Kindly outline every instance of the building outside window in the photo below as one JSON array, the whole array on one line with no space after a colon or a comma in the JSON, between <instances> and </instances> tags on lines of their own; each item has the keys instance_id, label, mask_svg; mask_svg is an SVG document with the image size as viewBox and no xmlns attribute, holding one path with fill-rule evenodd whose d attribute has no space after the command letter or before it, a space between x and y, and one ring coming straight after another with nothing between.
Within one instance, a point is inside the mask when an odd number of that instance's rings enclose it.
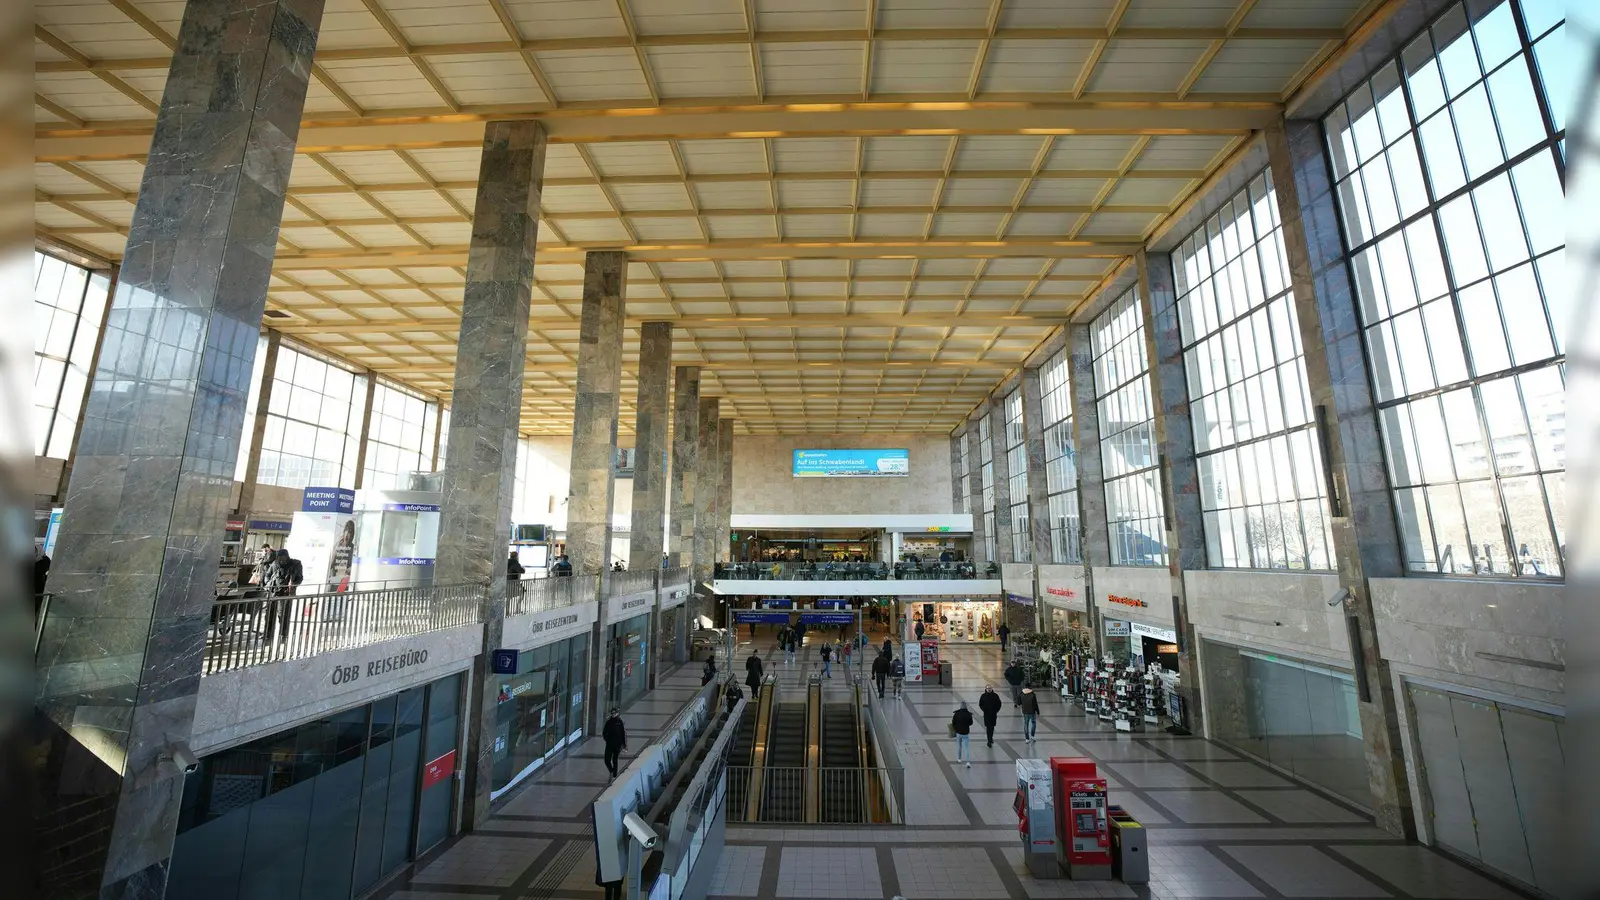
<instances>
[{"instance_id":1,"label":"building outside window","mask_svg":"<svg viewBox=\"0 0 1600 900\"><path fill-rule=\"evenodd\" d=\"M961 499L961 505L957 512L970 514L972 509L969 473L969 463L967 450L968 442L964 432L955 439L956 448L955 452L956 460L956 476L958 480L957 490Z\"/></svg>"},{"instance_id":2,"label":"building outside window","mask_svg":"<svg viewBox=\"0 0 1600 900\"><path fill-rule=\"evenodd\" d=\"M1032 562L1032 544L1029 518L1027 454L1021 389L1012 392L1003 402L1005 429L1006 458L1008 466L1012 552L1012 562Z\"/></svg>"},{"instance_id":3,"label":"building outside window","mask_svg":"<svg viewBox=\"0 0 1600 900\"><path fill-rule=\"evenodd\" d=\"M1302 344L1290 284L1276 197L1269 174L1263 171L1181 244L1172 256L1181 339L1183 345L1209 565L1214 568L1331 569L1331 533L1326 504L1324 472L1306 380Z\"/></svg>"},{"instance_id":4,"label":"building outside window","mask_svg":"<svg viewBox=\"0 0 1600 900\"><path fill-rule=\"evenodd\" d=\"M1564 111L1572 81L1564 69L1564 24L1559 4L1504 1L1452 6L1323 119L1388 464L1406 565L1409 571L1469 576L1564 576L1565 376L1567 318L1561 281L1564 262Z\"/></svg>"},{"instance_id":5,"label":"building outside window","mask_svg":"<svg viewBox=\"0 0 1600 900\"><path fill-rule=\"evenodd\" d=\"M1045 463L1052 563L1082 563L1079 523L1078 491L1074 441L1069 357L1065 348L1046 362L1040 370Z\"/></svg>"},{"instance_id":6,"label":"building outside window","mask_svg":"<svg viewBox=\"0 0 1600 900\"><path fill-rule=\"evenodd\" d=\"M299 489L309 485L353 487L365 393L365 380L359 375L322 357L284 342L279 347L261 452L258 483Z\"/></svg>"},{"instance_id":7,"label":"building outside window","mask_svg":"<svg viewBox=\"0 0 1600 900\"><path fill-rule=\"evenodd\" d=\"M989 415L985 414L978 417L979 439L979 459L981 483L981 508L984 522L986 561L997 562L996 547L997 540L996 529L994 472L993 467L992 435Z\"/></svg>"},{"instance_id":8,"label":"building outside window","mask_svg":"<svg viewBox=\"0 0 1600 900\"><path fill-rule=\"evenodd\" d=\"M433 471L433 439L436 422L434 403L402 387L380 379L374 388L362 487L370 489L407 489L407 474L420 471Z\"/></svg>"},{"instance_id":9,"label":"building outside window","mask_svg":"<svg viewBox=\"0 0 1600 900\"><path fill-rule=\"evenodd\" d=\"M35 455L65 460L70 456L90 378L96 344L107 307L111 274L109 270L92 270L38 251L34 253L35 273L33 319L34 340L33 433Z\"/></svg>"},{"instance_id":10,"label":"building outside window","mask_svg":"<svg viewBox=\"0 0 1600 900\"><path fill-rule=\"evenodd\" d=\"M1154 437L1154 423L1142 311L1134 288L1130 288L1091 322L1091 344L1096 393L1102 436L1101 445L1112 565L1167 565L1164 517L1158 454Z\"/></svg>"},{"instance_id":11,"label":"building outside window","mask_svg":"<svg viewBox=\"0 0 1600 900\"><path fill-rule=\"evenodd\" d=\"M449 406L444 406L440 414L439 422L438 447L436 458L433 467L433 471L444 471L447 455L450 424L450 416L451 410Z\"/></svg>"}]
</instances>

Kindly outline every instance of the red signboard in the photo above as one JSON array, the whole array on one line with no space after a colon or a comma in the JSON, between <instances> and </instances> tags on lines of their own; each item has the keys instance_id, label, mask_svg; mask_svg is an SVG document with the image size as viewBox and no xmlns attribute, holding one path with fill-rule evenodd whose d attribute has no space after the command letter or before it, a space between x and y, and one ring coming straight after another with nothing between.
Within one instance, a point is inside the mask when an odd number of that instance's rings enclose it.
<instances>
[{"instance_id":1,"label":"red signboard","mask_svg":"<svg viewBox=\"0 0 1600 900\"><path fill-rule=\"evenodd\" d=\"M453 750L425 764L422 784L422 788L426 789L452 776L455 770L457 753Z\"/></svg>"}]
</instances>

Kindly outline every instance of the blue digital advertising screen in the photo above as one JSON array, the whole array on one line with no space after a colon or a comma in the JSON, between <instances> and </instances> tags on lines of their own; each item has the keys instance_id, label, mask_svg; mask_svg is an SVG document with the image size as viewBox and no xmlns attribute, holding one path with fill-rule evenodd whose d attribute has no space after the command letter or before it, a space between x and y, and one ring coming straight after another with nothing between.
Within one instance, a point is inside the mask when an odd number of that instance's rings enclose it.
<instances>
[{"instance_id":1,"label":"blue digital advertising screen","mask_svg":"<svg viewBox=\"0 0 1600 900\"><path fill-rule=\"evenodd\" d=\"M907 476L909 472L909 449L798 449L793 451L793 477L828 477Z\"/></svg>"}]
</instances>

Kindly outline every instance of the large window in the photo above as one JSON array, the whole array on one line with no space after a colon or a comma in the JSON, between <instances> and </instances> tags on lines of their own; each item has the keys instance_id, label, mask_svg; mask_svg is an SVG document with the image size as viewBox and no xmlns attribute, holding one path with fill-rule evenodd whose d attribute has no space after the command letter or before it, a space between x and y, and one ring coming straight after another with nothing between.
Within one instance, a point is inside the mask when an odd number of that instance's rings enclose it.
<instances>
[{"instance_id":1,"label":"large window","mask_svg":"<svg viewBox=\"0 0 1600 900\"><path fill-rule=\"evenodd\" d=\"M1182 243L1172 257L1192 419L1209 566L1272 569L1329 569L1331 540L1320 454L1305 376L1303 352L1290 283L1276 198L1269 174L1263 172Z\"/></svg>"},{"instance_id":2,"label":"large window","mask_svg":"<svg viewBox=\"0 0 1600 900\"><path fill-rule=\"evenodd\" d=\"M346 369L284 342L279 348L260 459L258 483L302 489L308 485L353 487L365 393L365 379Z\"/></svg>"},{"instance_id":3,"label":"large window","mask_svg":"<svg viewBox=\"0 0 1600 900\"><path fill-rule=\"evenodd\" d=\"M33 434L35 455L61 459L69 458L86 394L97 339L106 309L110 280L109 271L90 270L47 254L35 252L35 291L33 313L35 377L33 389Z\"/></svg>"},{"instance_id":4,"label":"large window","mask_svg":"<svg viewBox=\"0 0 1600 900\"><path fill-rule=\"evenodd\" d=\"M992 434L989 415L987 411L978 418L979 440L979 451L982 495L981 500L981 507L984 520L986 560L990 562L997 562L996 548L997 542L995 504L996 499L994 478Z\"/></svg>"},{"instance_id":5,"label":"large window","mask_svg":"<svg viewBox=\"0 0 1600 900\"><path fill-rule=\"evenodd\" d=\"M1067 350L1063 350L1041 366L1042 418L1045 452L1045 469L1048 497L1047 501L1051 542L1051 561L1057 563L1081 563L1078 493L1071 396L1070 361Z\"/></svg>"},{"instance_id":6,"label":"large window","mask_svg":"<svg viewBox=\"0 0 1600 900\"><path fill-rule=\"evenodd\" d=\"M393 384L379 380L374 389L363 481L363 487L370 489L403 489L407 487L406 475L413 472L433 470L433 436L437 422L434 403Z\"/></svg>"},{"instance_id":7,"label":"large window","mask_svg":"<svg viewBox=\"0 0 1600 900\"><path fill-rule=\"evenodd\" d=\"M1564 103L1572 81L1562 67L1564 26L1560 4L1504 1L1454 5L1325 117L1324 125L1367 347L1407 566L1412 571L1461 575L1559 577L1564 573L1565 365L1566 314L1560 285L1564 251Z\"/></svg>"},{"instance_id":8,"label":"large window","mask_svg":"<svg viewBox=\"0 0 1600 900\"><path fill-rule=\"evenodd\" d=\"M954 439L955 446L953 451L955 455L957 484L955 494L960 497L960 508L956 511L962 513L972 513L972 506L970 488L968 450L969 441L964 431Z\"/></svg>"},{"instance_id":9,"label":"large window","mask_svg":"<svg viewBox=\"0 0 1600 900\"><path fill-rule=\"evenodd\" d=\"M1005 451L1008 470L1009 511L1011 534L1011 562L1032 562L1032 545L1028 498L1028 480L1026 438L1023 412L1022 393L1019 389L1014 391L1003 401Z\"/></svg>"},{"instance_id":10,"label":"large window","mask_svg":"<svg viewBox=\"0 0 1600 900\"><path fill-rule=\"evenodd\" d=\"M1111 559L1114 565L1166 565L1164 511L1160 485L1159 454L1155 445L1154 423L1142 313L1135 290L1131 287L1094 320L1091 327L1091 343L1102 438L1101 442Z\"/></svg>"}]
</instances>

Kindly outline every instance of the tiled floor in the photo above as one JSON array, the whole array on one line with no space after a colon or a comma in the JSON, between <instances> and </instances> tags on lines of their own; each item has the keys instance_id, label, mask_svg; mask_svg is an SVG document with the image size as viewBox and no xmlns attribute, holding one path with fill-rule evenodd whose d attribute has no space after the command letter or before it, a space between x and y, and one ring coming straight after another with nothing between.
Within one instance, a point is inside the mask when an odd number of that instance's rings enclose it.
<instances>
[{"instance_id":1,"label":"tiled floor","mask_svg":"<svg viewBox=\"0 0 1600 900\"><path fill-rule=\"evenodd\" d=\"M997 647L952 645L943 656L954 664L955 687L907 685L905 699L883 701L905 767L908 826L875 828L732 826L712 880L712 897L764 900L901 897L907 900L1049 900L1053 898L1414 898L1418 900L1512 900L1520 895L1427 848L1405 844L1374 828L1361 812L1214 743L1160 732L1120 733L1046 695L1037 744L1022 742L1020 719L1007 701L992 749L976 737L971 768L954 763L953 742L945 736L945 721L960 699L974 703L984 684L998 681L1001 664ZM487 828L445 844L380 891L374 900L598 900L588 806L607 780L593 740L544 768L505 802ZM1086 754L1098 762L1117 802L1148 827L1150 884L1034 879L1024 866L1011 809L1015 758ZM699 666L669 672L658 689L625 711L635 750L699 687ZM819 665L809 646L792 664L771 651L770 635L741 646L735 668L755 648L784 687L798 688ZM837 667L825 690L843 696L849 681Z\"/></svg>"}]
</instances>

